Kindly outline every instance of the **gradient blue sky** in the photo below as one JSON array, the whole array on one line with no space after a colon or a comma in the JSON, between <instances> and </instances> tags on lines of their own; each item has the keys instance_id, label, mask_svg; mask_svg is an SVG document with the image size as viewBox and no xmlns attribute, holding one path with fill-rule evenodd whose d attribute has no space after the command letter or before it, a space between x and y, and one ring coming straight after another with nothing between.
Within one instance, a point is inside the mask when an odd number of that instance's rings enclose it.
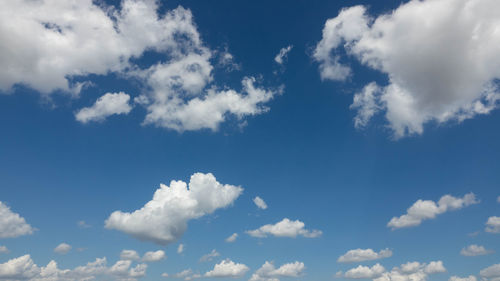
<instances>
[{"instance_id":1,"label":"gradient blue sky","mask_svg":"<svg viewBox=\"0 0 500 281\"><path fill-rule=\"evenodd\" d=\"M148 251L163 250L168 258L149 264L146 273L140 280L160 280L187 269L203 275L227 258L250 268L240 279L247 280L267 261L273 261L276 267L297 261L306 265L297 277L275 274L258 280L348 280L345 272L360 265L371 267L379 262L389 274L392 268L413 261L427 264L441 260L447 272L424 274L423 280L449 280L451 276L466 277L473 275L479 280L497 280L500 276L500 264L493 275L480 271L499 263L500 224L492 231L485 231L487 219L500 215L499 113L496 98L488 112L464 112L469 104L487 99L481 92L471 92L468 101L457 98L452 90L447 97L431 91L429 95L443 98L423 102L459 105L451 119L439 120L434 113L424 116L423 131L397 136L386 113L391 107L381 102L379 111L366 126L356 128L353 121L359 111L351 107L354 94L363 92L363 87L374 80L382 87L389 84L390 70L374 69L360 61L361 55L341 46L360 42L344 37L340 45L328 50L331 57L338 55L341 63L351 68L351 75L343 79L321 79L320 60L314 56L327 20L337 17L342 9L363 4L372 20L385 13L389 15L401 5L400 1L166 1L159 4L158 13L162 14L179 6L189 9L204 46L210 50L213 80L204 86L240 90L242 77L256 77L256 86L275 92L272 100L261 103L269 110L239 117L228 112L215 130L204 128L180 131L143 122L148 108L132 101L133 109L127 114L115 114L96 122L80 123L75 117L82 108L92 106L103 94L123 92L133 98L152 91L125 70L77 75L66 74L67 81L88 81L93 84L72 97L68 89L44 90L26 80L8 77L15 67L44 54L30 51L30 45L17 50L8 23L28 17L23 12L27 1L15 1L0 14L0 64L8 65L0 76L0 200L35 229L32 234L0 238L0 246L5 246L9 252L0 253L0 279L18 280L22 277L4 275L10 261L26 254L41 268L54 259L60 269L72 269L106 256L108 268L120 259L120 252L125 249L136 250L141 256ZM103 227L113 211L134 212L151 200L160 183L169 185L172 180L188 181L196 172L213 174L220 183L243 187L243 193L228 206L188 221L188 228L176 241L164 245L133 238L122 231ZM401 216L419 199L437 201L447 193L457 200L472 192L476 196L474 202L440 213L416 226L391 229L387 224L392 218ZM496 87L500 78L499 35L487 32L481 46L490 44L497 58L477 57L477 64L489 63L490 75L478 74L474 66L446 81L430 74L430 82L449 84L466 76L494 85L493 96L500 95ZM302 221L308 230L321 230L319 237L253 237L245 232L269 224L274 224L285 218ZM354 249L391 250L391 257L350 263L337 262L339 257ZM463 42L429 38L430 48L414 47L425 69L429 52L437 57ZM160 61L169 63L171 54L147 50L138 57L130 59L137 68L144 69ZM500 28L500 7L496 1L475 1L492 11L491 27ZM484 255L463 256L460 250L471 245L484 246ZM435 2L459 10L470 1L426 0L421 3ZM421 31L421 39L442 27L410 28L409 37ZM429 12L429 21L439 17L439 10L417 7L420 1L403 2ZM219 63L218 59L225 50L233 56L233 67ZM280 49L293 46L281 65L274 60ZM418 74L418 66L403 62L395 68ZM210 261L200 263L200 258L214 249L221 254ZM73 248L63 255L53 251L63 241ZM267 210L259 209L252 201L258 195L268 204ZM0 226L7 230L9 222L5 218L12 213L0 211ZM463 25L476 24L484 14L473 15ZM119 10L120 1L99 2L100 8L114 5ZM121 279L109 274L95 276L97 280ZM233 233L240 235L232 244L224 240ZM411 39L391 38L385 43L392 44ZM416 97L420 96L419 87L408 90ZM58 15L39 9L45 18ZM458 85L438 86L444 92ZM415 106L416 113L424 115L425 108ZM194 97L180 92L180 98L188 100ZM184 244L184 252L177 254L178 244ZM393 64L385 55L379 62ZM461 114L473 114L461 122ZM78 221L84 221L89 227L79 227ZM458 31L450 27L444 35ZM38 73L43 85L45 73Z\"/></svg>"}]
</instances>

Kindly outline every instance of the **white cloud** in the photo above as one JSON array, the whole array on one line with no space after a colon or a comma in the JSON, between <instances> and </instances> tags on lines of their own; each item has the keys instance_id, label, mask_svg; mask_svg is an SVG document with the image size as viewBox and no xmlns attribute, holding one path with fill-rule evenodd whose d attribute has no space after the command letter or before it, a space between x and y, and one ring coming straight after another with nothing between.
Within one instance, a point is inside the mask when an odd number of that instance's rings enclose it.
<instances>
[{"instance_id":1,"label":"white cloud","mask_svg":"<svg viewBox=\"0 0 500 281\"><path fill-rule=\"evenodd\" d=\"M494 233L500 233L500 217L492 216L493 217L489 217L486 223L487 227L486 225L485 231L487 232Z\"/></svg>"},{"instance_id":2,"label":"white cloud","mask_svg":"<svg viewBox=\"0 0 500 281\"><path fill-rule=\"evenodd\" d=\"M184 252L184 244L179 244L177 249L177 253L180 254Z\"/></svg>"},{"instance_id":3,"label":"white cloud","mask_svg":"<svg viewBox=\"0 0 500 281\"><path fill-rule=\"evenodd\" d=\"M120 259L123 260L131 260L136 261L140 259L140 257L138 253L134 250L127 250L125 249L121 251L120 255Z\"/></svg>"},{"instance_id":4,"label":"white cloud","mask_svg":"<svg viewBox=\"0 0 500 281\"><path fill-rule=\"evenodd\" d=\"M348 270L344 275L345 278L354 279L373 279L377 278L381 276L381 274L385 272L385 268L379 264L377 263L371 267L359 265L358 267Z\"/></svg>"},{"instance_id":5,"label":"white cloud","mask_svg":"<svg viewBox=\"0 0 500 281\"><path fill-rule=\"evenodd\" d=\"M393 252L389 249L385 249L381 250L377 253L371 249L353 249L355 250L350 250L346 253L338 258L337 262L345 263L356 262L360 262L374 260L391 257Z\"/></svg>"},{"instance_id":6,"label":"white cloud","mask_svg":"<svg viewBox=\"0 0 500 281\"><path fill-rule=\"evenodd\" d=\"M452 276L447 280L450 281L477 281L477 278L475 276L471 275L467 277L464 277Z\"/></svg>"},{"instance_id":7,"label":"white cloud","mask_svg":"<svg viewBox=\"0 0 500 281\"><path fill-rule=\"evenodd\" d=\"M105 222L105 227L109 229L114 229L122 231L140 240L151 241L158 244L165 245L176 241L185 231L189 220L198 218L211 213L218 209L230 206L239 196L242 192L243 188L237 186L220 184L212 174L195 173L191 177L189 184L182 181L171 181L170 186L161 184L159 189L155 193L152 200L147 203L142 208L131 213L119 211L113 212Z\"/></svg>"},{"instance_id":8,"label":"white cloud","mask_svg":"<svg viewBox=\"0 0 500 281\"><path fill-rule=\"evenodd\" d=\"M347 57L354 58L366 66L379 71L387 76L388 84L382 87L373 98L381 107L376 109L385 112L385 117L396 138L408 135L422 133L424 124L432 122L443 123L450 121L460 122L481 114L487 114L498 106L500 94L496 80L500 78L500 59L497 55L497 47L500 43L500 34L494 31L500 29L500 2L493 0L446 0L422 1L412 0L401 5L396 9L376 17L369 16L364 6L355 6L341 10L337 17L327 20L324 27L321 41L317 44L313 57L319 64L321 79L345 80L352 74L351 69L341 56L340 47L345 50ZM363 116L363 107L354 106L362 111L357 116ZM365 115L365 124L371 116ZM425 24L420 20L425 16Z\"/></svg>"},{"instance_id":9,"label":"white cloud","mask_svg":"<svg viewBox=\"0 0 500 281\"><path fill-rule=\"evenodd\" d=\"M179 278L183 279L187 281L200 278L203 277L199 274L195 274L191 269L187 269L173 275L174 278ZM169 274L163 273L166 274L168 276L163 276L165 277L168 277ZM162 273L162 277L163 275Z\"/></svg>"},{"instance_id":10,"label":"white cloud","mask_svg":"<svg viewBox=\"0 0 500 281\"><path fill-rule=\"evenodd\" d=\"M250 236L262 238L272 235L278 237L289 237L294 238L298 236L301 236L309 238L315 238L321 236L322 232L319 230L309 230L305 229L305 224L298 220L292 221L285 217L283 220L275 224L268 224L264 225L257 229L253 230L246 231Z\"/></svg>"},{"instance_id":11,"label":"white cloud","mask_svg":"<svg viewBox=\"0 0 500 281\"><path fill-rule=\"evenodd\" d=\"M225 241L229 243L235 242L238 236L238 234L237 233L233 233L233 234L226 238Z\"/></svg>"},{"instance_id":12,"label":"white cloud","mask_svg":"<svg viewBox=\"0 0 500 281\"><path fill-rule=\"evenodd\" d=\"M354 123L356 128L362 128L366 126L371 118L380 110L381 106L379 101L377 100L376 95L382 89L375 83L373 82L366 85L361 92L354 95L353 102L349 108L357 110L357 114L354 119Z\"/></svg>"},{"instance_id":13,"label":"white cloud","mask_svg":"<svg viewBox=\"0 0 500 281\"><path fill-rule=\"evenodd\" d=\"M266 203L263 199L258 196L256 196L253 200L253 201L258 208L261 209L265 210L268 207Z\"/></svg>"},{"instance_id":14,"label":"white cloud","mask_svg":"<svg viewBox=\"0 0 500 281\"><path fill-rule=\"evenodd\" d=\"M428 275L446 272L446 270L443 265L442 261L433 261L427 264L416 262L410 262L403 264L399 267L395 267L390 271L383 272L380 277L374 279L374 281L391 281L395 280L402 281L423 281L427 280Z\"/></svg>"},{"instance_id":15,"label":"white cloud","mask_svg":"<svg viewBox=\"0 0 500 281\"><path fill-rule=\"evenodd\" d=\"M481 270L480 271L480 275L482 279L483 280L492 281L496 281L500 280L500 264L496 264L491 266L490 266Z\"/></svg>"},{"instance_id":16,"label":"white cloud","mask_svg":"<svg viewBox=\"0 0 500 281\"><path fill-rule=\"evenodd\" d=\"M284 63L284 62L287 58L289 52L292 50L293 46L294 45L290 45L286 47L280 49L279 53L276 55L274 59L276 63L280 64L280 65Z\"/></svg>"},{"instance_id":17,"label":"white cloud","mask_svg":"<svg viewBox=\"0 0 500 281\"><path fill-rule=\"evenodd\" d=\"M72 246L66 243L60 243L54 250L54 252L58 253L63 255L68 253L72 248Z\"/></svg>"},{"instance_id":18,"label":"white cloud","mask_svg":"<svg viewBox=\"0 0 500 281\"><path fill-rule=\"evenodd\" d=\"M169 277L169 274L167 273L162 273L161 276L167 278Z\"/></svg>"},{"instance_id":19,"label":"white cloud","mask_svg":"<svg viewBox=\"0 0 500 281\"><path fill-rule=\"evenodd\" d=\"M485 248L486 247L473 244L466 247L461 250L460 254L464 256L476 256L485 255L493 253L493 251L485 249Z\"/></svg>"},{"instance_id":20,"label":"white cloud","mask_svg":"<svg viewBox=\"0 0 500 281\"><path fill-rule=\"evenodd\" d=\"M159 250L155 251L150 251L146 252L142 258L142 261L145 262L157 262L166 258L165 252L162 250Z\"/></svg>"},{"instance_id":21,"label":"white cloud","mask_svg":"<svg viewBox=\"0 0 500 281\"><path fill-rule=\"evenodd\" d=\"M94 121L104 121L108 117L112 115L128 114L132 109L131 105L129 104L130 96L122 92L117 93L107 93L99 98L97 100L91 107L85 107L78 111L75 115L76 120L82 123L86 123Z\"/></svg>"},{"instance_id":22,"label":"white cloud","mask_svg":"<svg viewBox=\"0 0 500 281\"><path fill-rule=\"evenodd\" d=\"M205 273L205 277L216 277L229 278L227 277L234 278L239 278L243 276L249 269L245 264L237 263L234 262L228 259L226 259L215 265L213 269L212 270Z\"/></svg>"},{"instance_id":23,"label":"white cloud","mask_svg":"<svg viewBox=\"0 0 500 281\"><path fill-rule=\"evenodd\" d=\"M0 12L0 60L3 67L0 71L0 91L11 91L14 85L25 85L47 95L57 90L78 94L86 83L73 81L85 81L90 74L101 75L113 74L136 81L141 95L133 99L146 108L147 115L143 123L180 131L206 129L216 130L221 122L225 121L228 115L241 119L246 116L259 114L268 111L264 104L281 91L258 88L254 86L255 78L243 78L243 90L239 93L231 89L217 90L213 82L213 68L214 52L205 46L195 24L191 11L182 7L160 13L158 1L147 0L123 0L114 7L88 0L80 1L76 4L53 1L23 1L7 3ZM130 111L129 96L125 94L114 100L112 109L109 102L98 100L93 107L84 109L75 115L79 122L101 121L111 114L125 114ZM147 50L163 55L167 60L143 67L134 63L134 59L140 58ZM232 55L226 50L220 58L225 67L240 68L233 61ZM14 19L9 14L17 14Z\"/></svg>"},{"instance_id":24,"label":"white cloud","mask_svg":"<svg viewBox=\"0 0 500 281\"><path fill-rule=\"evenodd\" d=\"M430 200L417 200L407 211L407 213L399 217L393 217L386 226L394 229L417 226L421 224L422 221L429 219L434 219L438 215L450 211L457 210L470 205L479 203L474 194L472 193L468 193L462 198L457 198L450 195L443 195L437 203Z\"/></svg>"},{"instance_id":25,"label":"white cloud","mask_svg":"<svg viewBox=\"0 0 500 281\"><path fill-rule=\"evenodd\" d=\"M279 277L298 277L302 274L305 269L304 263L296 261L292 263L288 263L284 264L278 268L275 267L273 262L266 261L255 273L251 275L250 281L279 281Z\"/></svg>"},{"instance_id":26,"label":"white cloud","mask_svg":"<svg viewBox=\"0 0 500 281\"><path fill-rule=\"evenodd\" d=\"M106 276L118 280L134 280L144 276L146 271L147 265L143 264L139 264L131 268L131 261L120 260L110 267L107 267L107 262L106 258L97 258L94 262L90 262L83 266L79 266L73 269L59 269L56 262L52 260L44 267L40 267L34 263L29 254L20 257L12 259L0 265L0 279L5 280L21 280L44 281L90 280Z\"/></svg>"},{"instance_id":27,"label":"white cloud","mask_svg":"<svg viewBox=\"0 0 500 281\"><path fill-rule=\"evenodd\" d=\"M7 247L2 245L1 247L0 245L0 254L8 253L10 252Z\"/></svg>"},{"instance_id":28,"label":"white cloud","mask_svg":"<svg viewBox=\"0 0 500 281\"><path fill-rule=\"evenodd\" d=\"M219 254L214 248L211 252L205 255L204 255L200 258L200 262L205 262L213 260L213 258L220 256L220 252Z\"/></svg>"},{"instance_id":29,"label":"white cloud","mask_svg":"<svg viewBox=\"0 0 500 281\"><path fill-rule=\"evenodd\" d=\"M26 223L25 219L18 214L11 211L9 207L0 201L0 238L13 238L18 237L24 235L29 235L33 233L35 229Z\"/></svg>"}]
</instances>

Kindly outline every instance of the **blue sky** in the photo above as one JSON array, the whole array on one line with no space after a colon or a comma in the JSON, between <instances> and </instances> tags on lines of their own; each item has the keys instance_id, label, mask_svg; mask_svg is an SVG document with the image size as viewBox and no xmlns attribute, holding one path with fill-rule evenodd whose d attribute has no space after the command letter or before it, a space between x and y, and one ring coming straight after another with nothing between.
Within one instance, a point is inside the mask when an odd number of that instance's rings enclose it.
<instances>
[{"instance_id":1,"label":"blue sky","mask_svg":"<svg viewBox=\"0 0 500 281\"><path fill-rule=\"evenodd\" d=\"M0 14L0 280L182 280L205 279L266 281L285 280L401 280L500 281L500 204L499 125L500 34L500 4L493 0L354 1L257 1L247 2L225 1L36 1L20 0L7 3ZM253 202L259 196L267 208Z\"/></svg>"}]
</instances>

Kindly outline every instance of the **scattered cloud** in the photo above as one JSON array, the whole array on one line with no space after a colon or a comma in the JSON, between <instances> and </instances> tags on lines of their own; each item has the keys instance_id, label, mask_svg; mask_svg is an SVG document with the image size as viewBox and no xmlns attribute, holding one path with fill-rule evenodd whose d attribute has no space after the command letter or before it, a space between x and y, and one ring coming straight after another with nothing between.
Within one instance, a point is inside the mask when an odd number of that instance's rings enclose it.
<instances>
[{"instance_id":1,"label":"scattered cloud","mask_svg":"<svg viewBox=\"0 0 500 281\"><path fill-rule=\"evenodd\" d=\"M89 122L96 121L104 121L108 117L112 115L128 114L132 109L132 107L129 103L130 99L129 95L122 92L117 93L107 93L99 98L97 100L91 107L87 107L80 109L75 115L76 120L84 124Z\"/></svg>"},{"instance_id":2,"label":"scattered cloud","mask_svg":"<svg viewBox=\"0 0 500 281\"><path fill-rule=\"evenodd\" d=\"M386 226L394 229L417 226L421 224L422 221L430 219L434 219L437 215L450 211L457 210L467 206L480 203L478 201L473 193L468 193L462 198L457 198L450 195L443 195L437 203L431 200L417 200L407 211L407 213L399 217L393 217Z\"/></svg>"},{"instance_id":3,"label":"scattered cloud","mask_svg":"<svg viewBox=\"0 0 500 281\"><path fill-rule=\"evenodd\" d=\"M288 54L292 49L293 47L293 45L290 45L286 47L280 49L279 53L274 57L275 62L281 65L284 63L287 58Z\"/></svg>"},{"instance_id":4,"label":"scattered cloud","mask_svg":"<svg viewBox=\"0 0 500 281\"><path fill-rule=\"evenodd\" d=\"M140 257L138 253L134 250L128 250L124 249L126 250L122 250L120 254L120 259L123 260L129 260L136 261L140 259Z\"/></svg>"},{"instance_id":5,"label":"scattered cloud","mask_svg":"<svg viewBox=\"0 0 500 281\"><path fill-rule=\"evenodd\" d=\"M68 253L72 248L72 246L66 243L60 243L54 250L54 252L58 253L63 255Z\"/></svg>"},{"instance_id":6,"label":"scattered cloud","mask_svg":"<svg viewBox=\"0 0 500 281\"><path fill-rule=\"evenodd\" d=\"M237 233L233 233L233 234L226 238L225 241L229 243L231 243L235 242L238 236L238 234Z\"/></svg>"},{"instance_id":7,"label":"scattered cloud","mask_svg":"<svg viewBox=\"0 0 500 281\"><path fill-rule=\"evenodd\" d=\"M486 247L473 244L466 247L461 250L460 254L464 256L476 256L485 255L493 253L493 252L494 251L485 249L485 248Z\"/></svg>"},{"instance_id":8,"label":"scattered cloud","mask_svg":"<svg viewBox=\"0 0 500 281\"><path fill-rule=\"evenodd\" d=\"M487 114L498 107L500 96L497 80L500 76L500 60L497 55L497 47L500 43L500 34L491 31L500 28L500 23L497 19L498 15L489 11L500 9L500 3L492 1L408 1L394 10L375 17L369 15L365 6L355 6L342 9L337 17L326 20L321 39L314 50L313 57L319 64L320 75L323 80L332 80L343 81L352 76L352 69L344 58L354 58L364 65L385 74L388 80L388 85L378 87L371 97L365 89L363 98L354 101L352 108L359 111L355 121L364 126L375 113L382 111L395 138L423 133L425 123L435 122L439 124L451 121L460 122L478 115ZM422 25L421 16L426 14L426 24ZM342 55L341 49L345 50L346 56Z\"/></svg>"},{"instance_id":9,"label":"scattered cloud","mask_svg":"<svg viewBox=\"0 0 500 281\"><path fill-rule=\"evenodd\" d=\"M377 263L371 267L359 265L358 267L348 270L344 275L345 278L352 279L374 279L379 277L385 272L385 268L379 264Z\"/></svg>"},{"instance_id":10,"label":"scattered cloud","mask_svg":"<svg viewBox=\"0 0 500 281\"><path fill-rule=\"evenodd\" d=\"M25 219L18 214L13 212L7 205L0 201L0 239L7 238L13 238L25 235L33 234L35 230L32 226L26 223Z\"/></svg>"},{"instance_id":11,"label":"scattered cloud","mask_svg":"<svg viewBox=\"0 0 500 281\"><path fill-rule=\"evenodd\" d=\"M374 279L374 281L380 281L401 280L424 281L427 279L428 275L447 272L443 265L442 261L433 261L427 264L416 262L409 262L398 267L394 267L391 271L387 271L383 273L380 277Z\"/></svg>"},{"instance_id":12,"label":"scattered cloud","mask_svg":"<svg viewBox=\"0 0 500 281\"><path fill-rule=\"evenodd\" d=\"M177 253L180 254L184 252L184 244L179 244L177 249Z\"/></svg>"},{"instance_id":13,"label":"scattered cloud","mask_svg":"<svg viewBox=\"0 0 500 281\"><path fill-rule=\"evenodd\" d=\"M355 250L350 250L346 253L338 258L337 261L343 263L360 262L380 259L387 258L392 256L392 251L389 249L385 249L381 250L377 253L371 249L353 249Z\"/></svg>"},{"instance_id":14,"label":"scattered cloud","mask_svg":"<svg viewBox=\"0 0 500 281\"><path fill-rule=\"evenodd\" d=\"M213 260L214 258L220 256L220 252L219 254L214 248L211 252L205 255L204 255L200 258L200 262L205 262Z\"/></svg>"},{"instance_id":15,"label":"scattered cloud","mask_svg":"<svg viewBox=\"0 0 500 281\"><path fill-rule=\"evenodd\" d=\"M495 233L500 233L500 217L492 216L493 217L489 217L486 223L486 227L485 230L486 232Z\"/></svg>"},{"instance_id":16,"label":"scattered cloud","mask_svg":"<svg viewBox=\"0 0 500 281\"><path fill-rule=\"evenodd\" d=\"M491 281L495 281L500 280L500 264L496 264L491 266L490 266L481 270L480 271L480 275L482 279L482 280Z\"/></svg>"},{"instance_id":17,"label":"scattered cloud","mask_svg":"<svg viewBox=\"0 0 500 281\"><path fill-rule=\"evenodd\" d=\"M255 204L259 209L263 209L264 210L268 208L267 204L266 203L261 197L257 196L253 199L253 201Z\"/></svg>"},{"instance_id":18,"label":"scattered cloud","mask_svg":"<svg viewBox=\"0 0 500 281\"><path fill-rule=\"evenodd\" d=\"M241 187L225 184L220 184L212 174L195 173L191 177L189 184L182 181L171 181L170 186L160 184L160 188L155 193L152 200L147 203L140 209L130 213L128 212L117 211L113 212L105 222L106 229L114 229L122 231L140 240L153 242L161 245L165 245L176 241L185 231L189 220L198 218L211 213L218 209L227 207L233 204L243 191Z\"/></svg>"},{"instance_id":19,"label":"scattered cloud","mask_svg":"<svg viewBox=\"0 0 500 281\"><path fill-rule=\"evenodd\" d=\"M249 269L245 264L236 263L228 259L226 259L215 265L213 269L212 270L205 273L205 276L208 277L239 278L243 276Z\"/></svg>"},{"instance_id":20,"label":"scattered cloud","mask_svg":"<svg viewBox=\"0 0 500 281\"><path fill-rule=\"evenodd\" d=\"M158 250L156 251L150 251L146 252L142 258L142 262L157 262L166 258L165 252L162 250Z\"/></svg>"},{"instance_id":21,"label":"scattered cloud","mask_svg":"<svg viewBox=\"0 0 500 281\"><path fill-rule=\"evenodd\" d=\"M272 235L278 237L289 237L294 238L298 236L301 236L309 238L314 238L318 237L322 235L322 231L318 230L309 230L305 229L305 224L298 220L292 221L285 217L283 220L275 224L268 224L264 225L257 229L253 230L246 231L250 236L262 238Z\"/></svg>"},{"instance_id":22,"label":"scattered cloud","mask_svg":"<svg viewBox=\"0 0 500 281\"><path fill-rule=\"evenodd\" d=\"M278 268L275 267L273 262L266 261L251 277L249 281L279 281L278 277L279 278L284 277L300 277L305 269L304 263L296 261L292 263L288 263L284 264Z\"/></svg>"}]
</instances>

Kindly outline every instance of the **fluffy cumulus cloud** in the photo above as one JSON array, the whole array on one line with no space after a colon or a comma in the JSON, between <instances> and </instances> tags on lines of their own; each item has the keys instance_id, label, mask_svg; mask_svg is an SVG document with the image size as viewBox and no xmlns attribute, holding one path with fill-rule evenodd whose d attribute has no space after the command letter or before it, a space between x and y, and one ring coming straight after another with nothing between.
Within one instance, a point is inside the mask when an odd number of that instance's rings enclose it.
<instances>
[{"instance_id":1,"label":"fluffy cumulus cloud","mask_svg":"<svg viewBox=\"0 0 500 281\"><path fill-rule=\"evenodd\" d=\"M492 281L496 281L500 280L500 264L496 264L491 266L490 266L481 270L480 271L480 275L482 279L483 280Z\"/></svg>"},{"instance_id":2,"label":"fluffy cumulus cloud","mask_svg":"<svg viewBox=\"0 0 500 281\"><path fill-rule=\"evenodd\" d=\"M486 227L485 230L486 232L495 233L500 233L500 217L494 216L490 217L489 217L486 223Z\"/></svg>"},{"instance_id":3,"label":"fluffy cumulus cloud","mask_svg":"<svg viewBox=\"0 0 500 281\"><path fill-rule=\"evenodd\" d=\"M181 131L207 128L215 130L230 114L240 119L245 116L259 114L267 110L264 104L274 97L278 90L269 90L257 87L253 78L244 78L241 91L230 89L219 90L214 84L213 69L214 52L204 45L194 21L191 11L182 7L160 13L160 2L151 0L123 0L115 6L109 6L104 3L86 0L76 2L40 1L19 0L6 3L0 13L0 61L4 67L0 70L0 92L11 92L16 85L23 85L34 89L46 95L59 91L77 94L88 84L88 76L113 74L136 81L140 92L135 101L146 108L147 114L144 123ZM106 94L91 107L82 109L75 116L81 122L99 121L112 114L125 114L130 111L129 96L125 94ZM134 63L147 51L159 54L166 59L145 66ZM226 52L224 59L232 59L232 55Z\"/></svg>"},{"instance_id":4,"label":"fluffy cumulus cloud","mask_svg":"<svg viewBox=\"0 0 500 281\"><path fill-rule=\"evenodd\" d=\"M31 259L30 255L25 255L20 257L12 259L0 265L0 279L5 280L21 280L44 281L59 281L82 280L92 280L101 277L112 278L116 280L133 280L145 276L147 265L143 264L139 264L132 268L132 261L120 260L110 267L108 267L106 258L97 258L94 262L90 262L83 266L79 266L73 269L59 269L57 263L52 260L44 267L40 267Z\"/></svg>"},{"instance_id":5,"label":"fluffy cumulus cloud","mask_svg":"<svg viewBox=\"0 0 500 281\"><path fill-rule=\"evenodd\" d=\"M107 93L96 100L95 104L90 107L83 108L76 113L75 116L77 121L84 123L95 121L103 121L108 117L112 115L127 114L132 110L132 106L129 104L130 96L122 92L117 93Z\"/></svg>"},{"instance_id":6,"label":"fluffy cumulus cloud","mask_svg":"<svg viewBox=\"0 0 500 281\"><path fill-rule=\"evenodd\" d=\"M386 226L393 228L394 229L417 226L421 224L422 221L430 219L434 219L437 215L450 211L456 210L475 204L479 203L474 194L473 193L469 193L461 198L457 198L450 195L443 195L437 203L431 200L417 200L407 211L407 213L399 217L393 217Z\"/></svg>"},{"instance_id":7,"label":"fluffy cumulus cloud","mask_svg":"<svg viewBox=\"0 0 500 281\"><path fill-rule=\"evenodd\" d=\"M447 280L449 281L477 281L477 278L475 276L471 275L467 277L452 276Z\"/></svg>"},{"instance_id":8,"label":"fluffy cumulus cloud","mask_svg":"<svg viewBox=\"0 0 500 281\"><path fill-rule=\"evenodd\" d=\"M381 250L377 253L371 249L353 249L355 250L350 250L346 253L338 258L337 261L342 263L359 262L374 260L391 257L393 252L389 249L385 249Z\"/></svg>"},{"instance_id":9,"label":"fluffy cumulus cloud","mask_svg":"<svg viewBox=\"0 0 500 281\"><path fill-rule=\"evenodd\" d=\"M21 236L26 235L32 234L35 230L34 228L25 221L25 219L18 214L13 212L7 205L0 201L0 238L13 238Z\"/></svg>"},{"instance_id":10,"label":"fluffy cumulus cloud","mask_svg":"<svg viewBox=\"0 0 500 281\"><path fill-rule=\"evenodd\" d=\"M264 209L263 210L267 209L267 207L268 207L266 203L261 197L257 196L253 199L254 204L260 209Z\"/></svg>"},{"instance_id":11,"label":"fluffy cumulus cloud","mask_svg":"<svg viewBox=\"0 0 500 281\"><path fill-rule=\"evenodd\" d=\"M266 261L255 273L251 275L250 281L279 281L279 277L300 277L305 269L304 263L296 261L291 263L284 264L278 268L276 268L273 262Z\"/></svg>"},{"instance_id":12,"label":"fluffy cumulus cloud","mask_svg":"<svg viewBox=\"0 0 500 281\"><path fill-rule=\"evenodd\" d=\"M72 246L66 243L60 243L55 249L54 247L54 252L58 253L59 254L63 254L63 255L68 253L72 248Z\"/></svg>"},{"instance_id":13,"label":"fluffy cumulus cloud","mask_svg":"<svg viewBox=\"0 0 500 281\"><path fill-rule=\"evenodd\" d=\"M231 243L235 242L238 236L238 234L237 233L233 233L233 234L226 238L225 241L229 243Z\"/></svg>"},{"instance_id":14,"label":"fluffy cumulus cloud","mask_svg":"<svg viewBox=\"0 0 500 281\"><path fill-rule=\"evenodd\" d=\"M318 230L311 230L305 229L305 225L302 221L298 220L293 221L285 217L283 220L274 224L268 224L264 225L257 229L246 231L250 236L262 238L272 235L278 237L289 237L294 238L298 236L301 236L309 238L314 238L318 237L322 235L322 231Z\"/></svg>"},{"instance_id":15,"label":"fluffy cumulus cloud","mask_svg":"<svg viewBox=\"0 0 500 281\"><path fill-rule=\"evenodd\" d=\"M493 253L493 251L492 250L488 250L483 246L473 244L466 247L461 250L460 254L464 256L476 256L485 255Z\"/></svg>"},{"instance_id":16,"label":"fluffy cumulus cloud","mask_svg":"<svg viewBox=\"0 0 500 281\"><path fill-rule=\"evenodd\" d=\"M381 265L377 263L371 267L360 265L351 269L344 273L340 271L335 276L339 278L342 277L350 279L372 279L375 281L424 281L427 279L428 275L447 272L442 262L443 261L433 261L429 263L411 262L403 264L398 267L394 267L392 270L388 271Z\"/></svg>"},{"instance_id":17,"label":"fluffy cumulus cloud","mask_svg":"<svg viewBox=\"0 0 500 281\"><path fill-rule=\"evenodd\" d=\"M364 6L355 6L341 10L337 17L326 20L321 40L317 45L312 57L319 63L321 79L344 80L353 74L345 57L354 58L364 65L385 74L388 81L386 85L372 88L373 92L365 91L354 102L354 108L359 110L356 121L361 118L363 125L377 112L385 112L385 117L396 138L412 134L422 134L425 124L430 122L441 123L452 121L458 122L482 114L487 114L497 107L500 99L498 80L500 76L500 59L497 55L497 47L500 43L500 35L497 31L500 27L500 2L493 0L412 0L385 14L371 17Z\"/></svg>"},{"instance_id":18,"label":"fluffy cumulus cloud","mask_svg":"<svg viewBox=\"0 0 500 281\"><path fill-rule=\"evenodd\" d=\"M123 260L131 260L136 261L140 259L140 257L138 253L134 250L128 250L124 249L126 250L122 250L120 254L120 259Z\"/></svg>"},{"instance_id":19,"label":"fluffy cumulus cloud","mask_svg":"<svg viewBox=\"0 0 500 281\"><path fill-rule=\"evenodd\" d=\"M280 64L280 65L284 63L287 58L289 52L292 50L293 46L294 45L290 45L286 47L280 49L279 53L276 55L274 59L276 63Z\"/></svg>"},{"instance_id":20,"label":"fluffy cumulus cloud","mask_svg":"<svg viewBox=\"0 0 500 281\"><path fill-rule=\"evenodd\" d=\"M188 220L199 218L205 215L213 213L217 209L228 207L239 197L244 188L232 185L219 183L212 174L195 173L191 176L189 184L182 181L171 181L170 186L161 184L159 189L155 193L152 200L147 203L141 209L128 213L130 212L114 211L105 222L105 227L109 229L114 229L122 231L140 240L147 241L151 241L158 244L165 245L174 242L186 231Z\"/></svg>"},{"instance_id":21,"label":"fluffy cumulus cloud","mask_svg":"<svg viewBox=\"0 0 500 281\"><path fill-rule=\"evenodd\" d=\"M354 279L374 279L379 277L385 272L385 268L379 264L377 263L371 267L359 265L358 267L348 270L344 275L345 278Z\"/></svg>"},{"instance_id":22,"label":"fluffy cumulus cloud","mask_svg":"<svg viewBox=\"0 0 500 281\"><path fill-rule=\"evenodd\" d=\"M234 278L239 278L243 276L249 269L245 264L237 263L234 262L228 259L227 259L217 264L216 264L212 270L205 273L205 277L216 277L229 278L227 277Z\"/></svg>"},{"instance_id":23,"label":"fluffy cumulus cloud","mask_svg":"<svg viewBox=\"0 0 500 281\"><path fill-rule=\"evenodd\" d=\"M166 258L165 252L162 250L159 250L155 251L150 251L146 252L142 258L142 261L145 262L157 262Z\"/></svg>"},{"instance_id":24,"label":"fluffy cumulus cloud","mask_svg":"<svg viewBox=\"0 0 500 281\"><path fill-rule=\"evenodd\" d=\"M219 254L216 250L217 249L213 249L211 252L205 255L204 255L200 258L200 262L205 262L213 260L215 258L220 256L220 252Z\"/></svg>"}]
</instances>

